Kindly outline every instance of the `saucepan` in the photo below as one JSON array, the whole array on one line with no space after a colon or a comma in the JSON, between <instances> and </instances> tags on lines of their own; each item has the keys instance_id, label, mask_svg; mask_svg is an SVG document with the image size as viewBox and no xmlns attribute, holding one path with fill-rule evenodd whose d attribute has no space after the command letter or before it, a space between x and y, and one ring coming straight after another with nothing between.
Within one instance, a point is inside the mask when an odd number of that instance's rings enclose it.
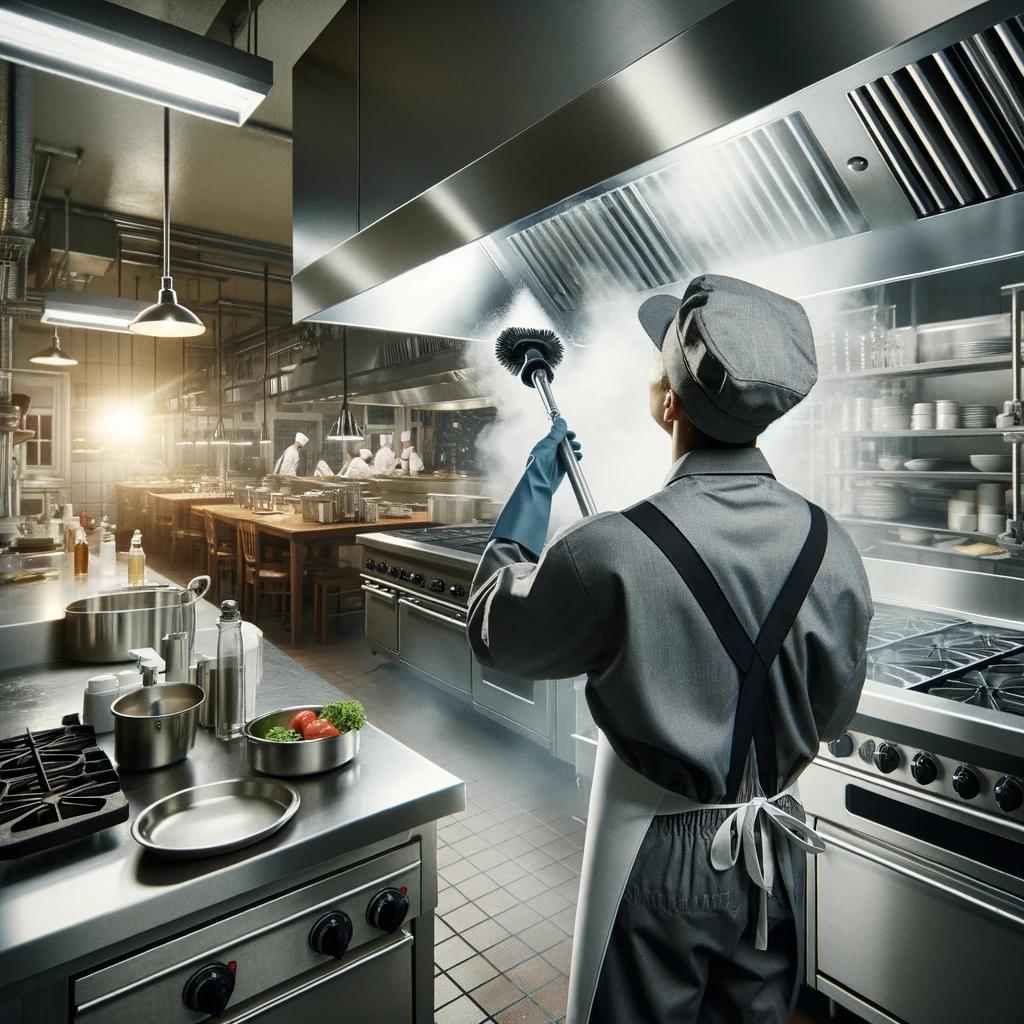
<instances>
[{"instance_id":1,"label":"saucepan","mask_svg":"<svg viewBox=\"0 0 1024 1024\"><path fill-rule=\"evenodd\" d=\"M194 744L199 723L200 710L205 701L204 691L198 686L187 683L165 683L141 687L122 696L113 702L115 758L120 768L134 771L151 770L173 764L187 757Z\"/></svg>"}]
</instances>

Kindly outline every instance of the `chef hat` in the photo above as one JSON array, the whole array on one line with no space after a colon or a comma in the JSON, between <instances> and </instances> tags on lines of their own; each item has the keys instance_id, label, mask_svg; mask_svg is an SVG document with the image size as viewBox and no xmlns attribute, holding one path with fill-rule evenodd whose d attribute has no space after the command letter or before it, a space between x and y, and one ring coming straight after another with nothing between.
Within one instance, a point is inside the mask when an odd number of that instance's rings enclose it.
<instances>
[{"instance_id":1,"label":"chef hat","mask_svg":"<svg viewBox=\"0 0 1024 1024\"><path fill-rule=\"evenodd\" d=\"M412 434L410 430L406 430L401 432L401 439L403 442L407 441L411 441Z\"/></svg>"},{"instance_id":2,"label":"chef hat","mask_svg":"<svg viewBox=\"0 0 1024 1024\"><path fill-rule=\"evenodd\" d=\"M388 444L390 439L390 435L381 433L379 436L379 442L382 447Z\"/></svg>"},{"instance_id":3,"label":"chef hat","mask_svg":"<svg viewBox=\"0 0 1024 1024\"><path fill-rule=\"evenodd\" d=\"M309 441L309 437L301 432L297 432L295 436L295 442L304 447Z\"/></svg>"},{"instance_id":4,"label":"chef hat","mask_svg":"<svg viewBox=\"0 0 1024 1024\"><path fill-rule=\"evenodd\" d=\"M359 455L364 459L370 459L372 456L372 450L365 448L361 448L359 451Z\"/></svg>"}]
</instances>

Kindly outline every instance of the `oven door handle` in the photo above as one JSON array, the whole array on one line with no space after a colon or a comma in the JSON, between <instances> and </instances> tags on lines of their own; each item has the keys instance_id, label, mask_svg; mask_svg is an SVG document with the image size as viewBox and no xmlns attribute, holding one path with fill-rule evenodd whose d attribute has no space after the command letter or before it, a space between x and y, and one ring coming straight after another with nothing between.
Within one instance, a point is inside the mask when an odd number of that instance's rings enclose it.
<instances>
[{"instance_id":1,"label":"oven door handle","mask_svg":"<svg viewBox=\"0 0 1024 1024\"><path fill-rule=\"evenodd\" d=\"M977 909L1002 918L1010 922L1017 928L1024 926L1024 920L1021 916L940 881L888 858L836 837L833 829L829 829L821 835L826 845L825 856L829 846L834 846L846 852L867 860L939 892L946 896L965 902Z\"/></svg>"},{"instance_id":2,"label":"oven door handle","mask_svg":"<svg viewBox=\"0 0 1024 1024\"><path fill-rule=\"evenodd\" d=\"M398 602L401 607L405 607L417 614L461 631L465 632L467 627L465 622L463 621L428 608L415 599L401 597Z\"/></svg>"},{"instance_id":3,"label":"oven door handle","mask_svg":"<svg viewBox=\"0 0 1024 1024\"><path fill-rule=\"evenodd\" d=\"M225 1024L245 1024L245 1022L257 1020L262 1015L281 1006L287 1002L334 980L383 956L396 952L414 941L413 935L403 930L400 939L374 949L354 960L344 963L328 973L320 975L309 981L277 994L255 1006L242 1010L240 1014L225 1018Z\"/></svg>"},{"instance_id":4,"label":"oven door handle","mask_svg":"<svg viewBox=\"0 0 1024 1024\"><path fill-rule=\"evenodd\" d=\"M398 596L396 592L370 584L364 583L361 586L362 591L394 607L398 600Z\"/></svg>"}]
</instances>

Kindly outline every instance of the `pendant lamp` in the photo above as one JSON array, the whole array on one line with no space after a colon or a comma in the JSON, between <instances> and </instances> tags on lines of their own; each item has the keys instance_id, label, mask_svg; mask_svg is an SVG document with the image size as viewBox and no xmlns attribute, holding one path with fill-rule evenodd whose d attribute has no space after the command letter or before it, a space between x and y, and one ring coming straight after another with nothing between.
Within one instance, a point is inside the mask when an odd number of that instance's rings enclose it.
<instances>
[{"instance_id":1,"label":"pendant lamp","mask_svg":"<svg viewBox=\"0 0 1024 1024\"><path fill-rule=\"evenodd\" d=\"M61 347L59 336L55 328L52 336L51 343L47 348L30 357L30 363L41 365L66 367L77 365L78 361L64 352Z\"/></svg>"},{"instance_id":2,"label":"pendant lamp","mask_svg":"<svg viewBox=\"0 0 1024 1024\"><path fill-rule=\"evenodd\" d=\"M155 337L188 337L202 335L205 331L205 325L194 313L178 303L170 271L169 151L169 108L164 108L164 120L163 235L162 239L163 275L157 302L144 310L128 326L133 333Z\"/></svg>"},{"instance_id":3,"label":"pendant lamp","mask_svg":"<svg viewBox=\"0 0 1024 1024\"><path fill-rule=\"evenodd\" d=\"M264 330L262 395L263 409L263 418L260 432L259 445L264 446L269 446L273 444L273 437L267 422L267 383L268 361L269 331L269 264L264 264L264 301L263 310Z\"/></svg>"},{"instance_id":4,"label":"pendant lamp","mask_svg":"<svg viewBox=\"0 0 1024 1024\"><path fill-rule=\"evenodd\" d=\"M224 425L222 402L223 397L222 378L222 307L221 286L218 280L216 345L217 371L218 417L213 434L209 441L210 445L219 446L227 446L230 442Z\"/></svg>"},{"instance_id":5,"label":"pendant lamp","mask_svg":"<svg viewBox=\"0 0 1024 1024\"><path fill-rule=\"evenodd\" d=\"M364 433L362 429L348 405L347 364L347 336L343 328L342 341L343 373L343 388L342 399L339 415L330 428L326 439L330 441L354 441L363 439Z\"/></svg>"}]
</instances>

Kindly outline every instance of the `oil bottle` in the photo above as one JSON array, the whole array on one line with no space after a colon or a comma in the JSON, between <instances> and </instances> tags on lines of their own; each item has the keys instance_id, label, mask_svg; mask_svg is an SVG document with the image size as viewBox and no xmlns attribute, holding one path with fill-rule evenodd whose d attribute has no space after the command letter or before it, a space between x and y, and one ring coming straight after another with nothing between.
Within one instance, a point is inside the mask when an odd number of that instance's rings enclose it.
<instances>
[{"instance_id":1,"label":"oil bottle","mask_svg":"<svg viewBox=\"0 0 1024 1024\"><path fill-rule=\"evenodd\" d=\"M128 583L129 587L143 586L146 580L145 563L145 554L142 547L142 531L136 530L133 535L127 558L128 570Z\"/></svg>"},{"instance_id":2,"label":"oil bottle","mask_svg":"<svg viewBox=\"0 0 1024 1024\"><path fill-rule=\"evenodd\" d=\"M74 551L73 555L74 563L74 573L76 577L83 577L88 575L89 557L89 547L85 531L83 527L79 526L75 538Z\"/></svg>"}]
</instances>

